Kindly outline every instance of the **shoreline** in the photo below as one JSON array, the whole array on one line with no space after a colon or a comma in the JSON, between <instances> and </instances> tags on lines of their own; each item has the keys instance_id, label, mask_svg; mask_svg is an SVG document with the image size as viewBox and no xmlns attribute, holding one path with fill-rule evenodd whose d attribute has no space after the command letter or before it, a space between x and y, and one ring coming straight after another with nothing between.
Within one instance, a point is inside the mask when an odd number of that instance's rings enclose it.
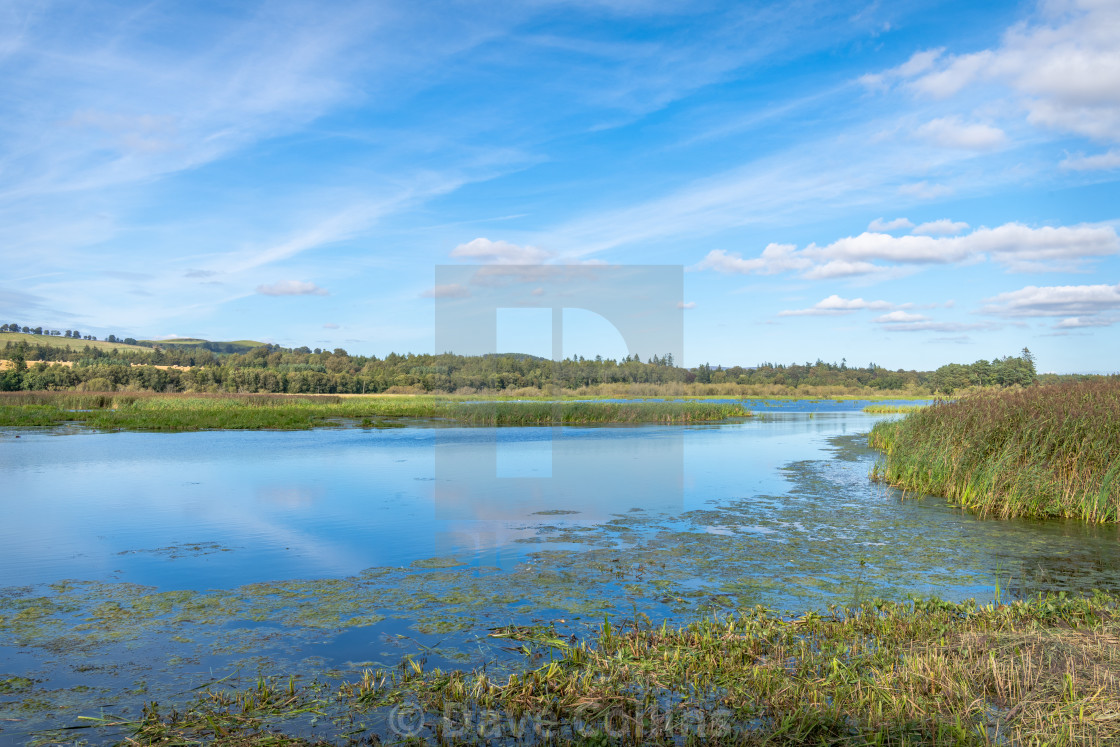
<instances>
[{"instance_id":1,"label":"shoreline","mask_svg":"<svg viewBox=\"0 0 1120 747\"><path fill-rule=\"evenodd\" d=\"M1021 743L1104 745L1120 736L1120 647L1120 599L1099 594L1081 599L1051 594L1005 604L949 603L934 597L898 602L875 600L862 606L789 617L761 607L724 617L702 619L677 627L606 618L582 639L561 636L549 625L496 627L487 635L521 651L524 663L494 672L481 668L443 670L429 667L427 655L406 656L397 667L367 669L358 677L304 679L299 672L280 671L213 679L177 702L149 703L137 716L79 716L78 728L132 744L221 740L239 744L349 744L374 740L437 739L449 744L473 743L478 738L562 743L671 744L683 739L730 744L903 743L911 745Z\"/></svg>"}]
</instances>

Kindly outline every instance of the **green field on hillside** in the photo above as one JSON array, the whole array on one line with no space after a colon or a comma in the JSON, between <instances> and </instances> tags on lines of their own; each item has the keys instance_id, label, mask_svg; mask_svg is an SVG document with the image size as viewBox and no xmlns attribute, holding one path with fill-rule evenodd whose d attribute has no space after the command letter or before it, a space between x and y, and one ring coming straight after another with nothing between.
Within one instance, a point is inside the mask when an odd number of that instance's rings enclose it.
<instances>
[{"instance_id":1,"label":"green field on hillside","mask_svg":"<svg viewBox=\"0 0 1120 747\"><path fill-rule=\"evenodd\" d=\"M151 349L136 345L129 345L119 342L109 342L101 340L94 341L68 338L60 336L37 335L20 333L2 332L0 336L0 353L2 353L3 347L6 342L25 342L30 345L46 345L74 350L81 350L87 347L103 350L130 350L145 351Z\"/></svg>"},{"instance_id":2,"label":"green field on hillside","mask_svg":"<svg viewBox=\"0 0 1120 747\"><path fill-rule=\"evenodd\" d=\"M256 348L265 346L267 343L251 340L221 341L213 341L197 338L173 338L160 340L140 340L145 344L166 347L201 347L218 353L242 353Z\"/></svg>"}]
</instances>

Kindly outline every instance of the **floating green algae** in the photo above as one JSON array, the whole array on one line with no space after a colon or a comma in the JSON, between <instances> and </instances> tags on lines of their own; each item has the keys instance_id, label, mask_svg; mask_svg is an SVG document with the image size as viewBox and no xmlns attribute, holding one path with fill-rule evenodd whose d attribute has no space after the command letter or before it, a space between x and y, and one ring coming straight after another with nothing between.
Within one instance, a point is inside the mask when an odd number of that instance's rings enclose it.
<instances>
[{"instance_id":1,"label":"floating green algae","mask_svg":"<svg viewBox=\"0 0 1120 747\"><path fill-rule=\"evenodd\" d=\"M411 567L419 569L438 569L458 567L466 565L463 561L453 557L432 557L434 558L419 559L412 562Z\"/></svg>"},{"instance_id":2,"label":"floating green algae","mask_svg":"<svg viewBox=\"0 0 1120 747\"><path fill-rule=\"evenodd\" d=\"M34 684L32 680L26 677L17 675L0 679L0 694L5 694L16 693L30 689Z\"/></svg>"},{"instance_id":3,"label":"floating green algae","mask_svg":"<svg viewBox=\"0 0 1120 747\"><path fill-rule=\"evenodd\" d=\"M523 563L505 570L475 566L465 559L446 556L421 560L406 568L377 567L343 578L281 580L215 590L165 590L133 584L73 580L0 592L0 645L25 647L45 662L20 674L43 685L11 693L13 698L43 698L53 678L77 678L93 688L108 688L124 713L135 717L141 700L167 698L236 670L252 676L290 670L310 676L327 671L354 677L362 665L390 666L408 655L500 670L504 651L486 640L488 629L504 625L549 625L561 636L581 635L608 616L619 625L753 609L757 604L776 609L819 610L831 604L928 593L931 588L957 590L960 598L990 589L992 561L1007 553L1007 540L997 526L968 538L953 528L954 511L909 503L899 512L897 495L885 490L869 499L866 493L868 451L856 435L832 440L832 459L787 464L788 491L780 495L750 496L673 516L651 511L628 512L596 525L558 523L540 527ZM1055 555L1043 535L1019 536L1016 551L1024 563L1010 569L1018 595L1039 587L1083 591L1091 586L1120 589L1119 570L1106 564L1090 579L1078 558ZM41 725L75 711L46 712L31 701L23 718L28 725ZM87 703L85 713L95 713L93 697L70 691L64 697Z\"/></svg>"}]
</instances>

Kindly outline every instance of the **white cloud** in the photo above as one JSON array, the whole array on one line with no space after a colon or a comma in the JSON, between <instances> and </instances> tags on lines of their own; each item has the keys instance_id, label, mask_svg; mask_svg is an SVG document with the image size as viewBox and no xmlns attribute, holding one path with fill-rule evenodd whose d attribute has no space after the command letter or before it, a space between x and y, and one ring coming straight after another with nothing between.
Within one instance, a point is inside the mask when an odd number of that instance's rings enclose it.
<instances>
[{"instance_id":1,"label":"white cloud","mask_svg":"<svg viewBox=\"0 0 1120 747\"><path fill-rule=\"evenodd\" d=\"M777 316L826 316L850 314L860 310L891 310L910 306L910 304L897 305L886 301L866 301L862 298L848 299L834 294L818 302L809 308L805 309L781 311Z\"/></svg>"},{"instance_id":2,"label":"white cloud","mask_svg":"<svg viewBox=\"0 0 1120 747\"><path fill-rule=\"evenodd\" d=\"M949 195L953 193L953 189L945 185L937 184L932 184L924 180L919 182L900 185L898 188L898 192L903 195L925 200L930 200Z\"/></svg>"},{"instance_id":3,"label":"white cloud","mask_svg":"<svg viewBox=\"0 0 1120 747\"><path fill-rule=\"evenodd\" d=\"M987 300L988 305L983 308L984 313L1007 317L1077 317L1079 321L1106 312L1120 310L1120 285L1097 284L1093 285L1037 287L1029 286L1019 290L1000 294ZM1089 326L1084 323L1076 326Z\"/></svg>"},{"instance_id":4,"label":"white cloud","mask_svg":"<svg viewBox=\"0 0 1120 747\"><path fill-rule=\"evenodd\" d=\"M309 295L324 296L329 295L328 291L311 282L290 280L269 284L258 285L255 291L259 294L273 296L292 296Z\"/></svg>"},{"instance_id":5,"label":"white cloud","mask_svg":"<svg viewBox=\"0 0 1120 747\"><path fill-rule=\"evenodd\" d=\"M1091 327L1102 327L1114 325L1118 320L1114 318L1073 317L1072 317L1063 319L1053 326L1056 329L1071 329Z\"/></svg>"},{"instance_id":6,"label":"white cloud","mask_svg":"<svg viewBox=\"0 0 1120 747\"><path fill-rule=\"evenodd\" d=\"M1104 153L1087 156L1083 155L1068 156L1059 164L1063 169L1079 171L1098 170L1108 170L1120 168L1120 150L1113 149Z\"/></svg>"},{"instance_id":7,"label":"white cloud","mask_svg":"<svg viewBox=\"0 0 1120 747\"><path fill-rule=\"evenodd\" d=\"M677 308L683 310L688 310L695 309L697 305L695 302L678 302Z\"/></svg>"},{"instance_id":8,"label":"white cloud","mask_svg":"<svg viewBox=\"0 0 1120 747\"><path fill-rule=\"evenodd\" d=\"M989 323L941 322L931 321L900 322L885 325L883 329L893 332L924 332L928 331L949 333L993 329L999 326Z\"/></svg>"},{"instance_id":9,"label":"white cloud","mask_svg":"<svg viewBox=\"0 0 1120 747\"><path fill-rule=\"evenodd\" d=\"M967 263L988 260L1000 264L1010 271L1066 271L1080 267L1088 260L1120 253L1120 238L1113 227L1084 225L1034 228L1017 223L1010 223L994 228L983 227L963 236L892 235L884 233L865 232L856 236L841 238L825 246L811 244L802 249L786 244L769 244L757 258L747 258L715 249L692 269L712 269L725 274L754 274L767 275L793 271L811 280L887 273L893 266ZM964 225L947 221L937 221L927 225L930 231L952 231Z\"/></svg>"},{"instance_id":10,"label":"white cloud","mask_svg":"<svg viewBox=\"0 0 1120 747\"><path fill-rule=\"evenodd\" d=\"M912 313L904 311L894 311L877 317L873 321L879 323L888 324L922 322L929 321L930 317L920 314Z\"/></svg>"},{"instance_id":11,"label":"white cloud","mask_svg":"<svg viewBox=\"0 0 1120 747\"><path fill-rule=\"evenodd\" d=\"M968 223L962 222L955 222L948 219L942 219L934 221L926 222L914 227L911 233L918 235L956 235L961 233L970 227Z\"/></svg>"},{"instance_id":12,"label":"white cloud","mask_svg":"<svg viewBox=\"0 0 1120 747\"><path fill-rule=\"evenodd\" d=\"M888 272L887 268L864 261L851 261L840 259L836 259L812 266L803 272L803 276L809 279L829 279L870 275Z\"/></svg>"},{"instance_id":13,"label":"white cloud","mask_svg":"<svg viewBox=\"0 0 1120 747\"><path fill-rule=\"evenodd\" d=\"M939 70L925 71L911 83L911 87L917 92L936 99L946 98L956 93L982 75L992 62L993 54L988 50L976 53L942 58L946 62ZM899 78L914 77L905 75L902 70L898 70Z\"/></svg>"},{"instance_id":14,"label":"white cloud","mask_svg":"<svg viewBox=\"0 0 1120 747\"><path fill-rule=\"evenodd\" d=\"M20 85L9 88L2 152L11 167L5 170L0 186L24 194L46 194L142 181L206 164L260 140L299 129L348 96L355 69L353 47L376 25L372 12L359 6L338 9L338 14L318 14L297 4L273 3L251 10L206 14L168 6L157 13L138 9L131 14L96 3L78 8L49 8L23 28L28 41L12 54L0 56L6 78L21 70ZM177 29L187 27L192 33L175 35ZM30 100L29 92L50 92Z\"/></svg>"},{"instance_id":15,"label":"white cloud","mask_svg":"<svg viewBox=\"0 0 1120 747\"><path fill-rule=\"evenodd\" d=\"M771 243L765 247L760 257L752 259L743 259L740 254L729 253L724 250L713 250L692 269L699 270L712 269L723 274L759 274L768 275L787 271L808 269L812 264L811 260L798 256L796 245Z\"/></svg>"},{"instance_id":16,"label":"white cloud","mask_svg":"<svg viewBox=\"0 0 1120 747\"><path fill-rule=\"evenodd\" d=\"M469 290L464 286L460 284L442 284L423 290L420 295L424 298L444 299L451 298L465 298L470 296Z\"/></svg>"},{"instance_id":17,"label":"white cloud","mask_svg":"<svg viewBox=\"0 0 1120 747\"><path fill-rule=\"evenodd\" d=\"M340 325L333 323L326 323L322 325L324 329L330 329L335 330L340 328Z\"/></svg>"},{"instance_id":18,"label":"white cloud","mask_svg":"<svg viewBox=\"0 0 1120 747\"><path fill-rule=\"evenodd\" d=\"M993 150L1006 143L1006 134L1000 129L990 125L979 123L968 124L955 117L936 118L916 129L915 133L918 137L941 147L981 151Z\"/></svg>"},{"instance_id":19,"label":"white cloud","mask_svg":"<svg viewBox=\"0 0 1120 747\"><path fill-rule=\"evenodd\" d=\"M1018 96L1030 123L1044 128L1073 133L1104 141L1120 141L1120 54L1117 41L1120 24L1120 4L1107 0L1042 2L1038 15L1007 30L997 48L961 55L945 55L936 50L919 53L899 67L860 79L867 85L881 90L901 82L920 98L944 99L970 86L993 83L1008 87Z\"/></svg>"},{"instance_id":20,"label":"white cloud","mask_svg":"<svg viewBox=\"0 0 1120 747\"><path fill-rule=\"evenodd\" d=\"M888 221L882 218L873 219L867 229L872 232L884 233L902 229L909 229L914 227L914 223L905 217L901 217Z\"/></svg>"},{"instance_id":21,"label":"white cloud","mask_svg":"<svg viewBox=\"0 0 1120 747\"><path fill-rule=\"evenodd\" d=\"M899 80L911 78L926 72L932 68L938 59L944 52L943 48L920 51L912 55L909 60L896 68L877 74L868 74L859 78L859 82L870 89L877 90L885 89Z\"/></svg>"},{"instance_id":22,"label":"white cloud","mask_svg":"<svg viewBox=\"0 0 1120 747\"><path fill-rule=\"evenodd\" d=\"M483 264L520 265L545 263L552 256L549 252L533 246L521 246L504 241L494 241L481 237L455 247L450 254L451 257L468 260Z\"/></svg>"}]
</instances>

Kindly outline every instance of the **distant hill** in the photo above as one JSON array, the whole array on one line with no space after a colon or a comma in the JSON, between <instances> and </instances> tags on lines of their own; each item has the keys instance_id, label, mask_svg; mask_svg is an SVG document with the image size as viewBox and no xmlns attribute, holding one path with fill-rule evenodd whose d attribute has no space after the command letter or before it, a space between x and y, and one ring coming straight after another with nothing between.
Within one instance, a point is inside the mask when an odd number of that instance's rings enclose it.
<instances>
[{"instance_id":1,"label":"distant hill","mask_svg":"<svg viewBox=\"0 0 1120 747\"><path fill-rule=\"evenodd\" d=\"M74 339L61 336L0 332L0 349L6 341L14 343L22 341L30 345L48 346L73 350L81 350L87 347L100 350L123 350L150 351L156 347L167 349L178 348L205 349L218 354L244 353L268 344L259 341L249 340L225 341L213 341L196 338L177 338L161 340L131 340L136 344L127 344L119 340L115 341Z\"/></svg>"},{"instance_id":2,"label":"distant hill","mask_svg":"<svg viewBox=\"0 0 1120 747\"><path fill-rule=\"evenodd\" d=\"M47 345L58 348L65 348L73 350L81 350L86 347L102 350L149 350L147 346L126 344L121 342L96 341L70 338L59 336L40 335L6 332L0 332L0 349L7 342L17 343L21 341L31 345Z\"/></svg>"},{"instance_id":3,"label":"distant hill","mask_svg":"<svg viewBox=\"0 0 1120 747\"><path fill-rule=\"evenodd\" d=\"M550 358L545 358L532 354L518 353L514 353L490 353L484 354L480 357L487 358L512 358L519 361L528 360L543 362L552 362Z\"/></svg>"},{"instance_id":4,"label":"distant hill","mask_svg":"<svg viewBox=\"0 0 1120 747\"><path fill-rule=\"evenodd\" d=\"M161 340L142 340L138 342L145 346L157 346L166 348L181 347L199 347L217 353L244 353L267 344L262 342L250 340L226 341L212 341L196 338L174 338Z\"/></svg>"}]
</instances>

